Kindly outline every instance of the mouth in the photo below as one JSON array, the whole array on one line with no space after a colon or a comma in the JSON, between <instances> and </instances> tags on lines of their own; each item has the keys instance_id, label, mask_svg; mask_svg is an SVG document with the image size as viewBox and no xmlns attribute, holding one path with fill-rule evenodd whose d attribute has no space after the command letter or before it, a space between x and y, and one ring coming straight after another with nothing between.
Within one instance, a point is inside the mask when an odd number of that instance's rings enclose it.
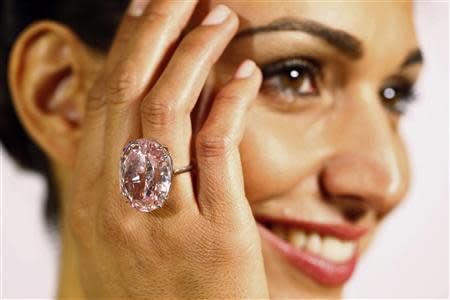
<instances>
[{"instance_id":1,"label":"mouth","mask_svg":"<svg viewBox=\"0 0 450 300\"><path fill-rule=\"evenodd\" d=\"M328 286L339 286L346 282L351 276L357 263L358 255L358 239L366 233L368 229L359 227L342 224L331 224L315 223L290 219L280 218L274 218L266 216L255 216L257 221L261 236L265 240L273 247L294 266L298 268L301 272L320 284Z\"/></svg>"}]
</instances>

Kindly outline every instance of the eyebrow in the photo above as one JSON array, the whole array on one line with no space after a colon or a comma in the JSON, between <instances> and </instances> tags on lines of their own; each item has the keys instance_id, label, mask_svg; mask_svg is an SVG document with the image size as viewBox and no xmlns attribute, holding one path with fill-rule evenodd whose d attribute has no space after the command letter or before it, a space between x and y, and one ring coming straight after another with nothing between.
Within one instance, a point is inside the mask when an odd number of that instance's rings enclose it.
<instances>
[{"instance_id":1,"label":"eyebrow","mask_svg":"<svg viewBox=\"0 0 450 300\"><path fill-rule=\"evenodd\" d=\"M346 32L338 29L334 29L315 21L290 18L281 18L283 19L278 19L266 25L251 27L244 29L237 34L235 38L240 38L252 35L269 32L278 31L301 31L310 34L323 40L334 47L347 56L353 59L360 59L363 55L363 50L362 43L360 40Z\"/></svg>"},{"instance_id":2,"label":"eyebrow","mask_svg":"<svg viewBox=\"0 0 450 300\"><path fill-rule=\"evenodd\" d=\"M415 64L419 64L423 63L423 57L422 52L419 48L412 50L407 56L401 65L401 69L408 67Z\"/></svg>"}]
</instances>

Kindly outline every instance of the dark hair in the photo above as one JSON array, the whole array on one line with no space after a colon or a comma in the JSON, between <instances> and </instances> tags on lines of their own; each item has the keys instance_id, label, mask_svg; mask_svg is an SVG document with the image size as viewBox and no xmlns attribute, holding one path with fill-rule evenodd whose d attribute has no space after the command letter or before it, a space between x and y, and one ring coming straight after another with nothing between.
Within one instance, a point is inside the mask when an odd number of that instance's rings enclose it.
<instances>
[{"instance_id":1,"label":"dark hair","mask_svg":"<svg viewBox=\"0 0 450 300\"><path fill-rule=\"evenodd\" d=\"M21 167L41 173L47 179L47 197L45 207L45 215L49 224L57 225L59 210L57 195L57 188L53 179L48 158L38 147L28 135L21 124L13 107L8 88L6 71L8 58L11 47L18 35L26 26L35 21L43 19L54 20L65 24L78 34L80 38L92 47L104 51L108 48L128 1L122 0L33 0L29 1L21 0L1 0L0 5L0 36L1 40L0 55L1 59L0 72L0 140L7 151Z\"/></svg>"}]
</instances>

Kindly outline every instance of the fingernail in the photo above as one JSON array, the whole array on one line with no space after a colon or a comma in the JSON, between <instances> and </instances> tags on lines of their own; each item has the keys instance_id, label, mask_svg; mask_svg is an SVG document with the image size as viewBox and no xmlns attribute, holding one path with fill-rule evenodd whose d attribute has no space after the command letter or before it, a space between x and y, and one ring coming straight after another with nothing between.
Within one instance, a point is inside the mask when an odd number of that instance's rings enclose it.
<instances>
[{"instance_id":1,"label":"fingernail","mask_svg":"<svg viewBox=\"0 0 450 300\"><path fill-rule=\"evenodd\" d=\"M238 68L236 72L234 77L240 79L246 78L250 77L253 73L256 65L254 61L250 60L245 60Z\"/></svg>"},{"instance_id":2,"label":"fingernail","mask_svg":"<svg viewBox=\"0 0 450 300\"><path fill-rule=\"evenodd\" d=\"M151 0L132 0L129 6L128 10L128 14L134 17L140 17L143 13L145 9L150 1Z\"/></svg>"},{"instance_id":3,"label":"fingernail","mask_svg":"<svg viewBox=\"0 0 450 300\"><path fill-rule=\"evenodd\" d=\"M202 25L217 25L223 23L231 13L230 9L226 6L222 4L218 5L211 11L209 13L205 18L202 23Z\"/></svg>"}]
</instances>

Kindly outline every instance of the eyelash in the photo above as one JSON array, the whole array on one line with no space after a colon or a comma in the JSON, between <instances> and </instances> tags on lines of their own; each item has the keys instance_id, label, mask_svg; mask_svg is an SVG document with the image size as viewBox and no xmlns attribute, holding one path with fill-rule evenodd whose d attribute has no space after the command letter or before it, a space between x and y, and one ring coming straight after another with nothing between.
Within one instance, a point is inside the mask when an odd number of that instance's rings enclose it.
<instances>
[{"instance_id":1,"label":"eyelash","mask_svg":"<svg viewBox=\"0 0 450 300\"><path fill-rule=\"evenodd\" d=\"M288 102L292 102L296 101L298 97L313 97L319 95L318 82L321 75L320 64L312 58L290 58L276 61L265 65L261 67L264 80L264 86L274 89L284 94L285 97L289 97ZM302 92L301 89L310 88L307 92ZM295 86L296 83L299 86Z\"/></svg>"},{"instance_id":2,"label":"eyelash","mask_svg":"<svg viewBox=\"0 0 450 300\"><path fill-rule=\"evenodd\" d=\"M316 60L309 57L296 57L276 61L266 64L261 67L264 80L263 87L277 92L276 98L285 105L297 104L302 105L299 101L304 102L316 98L320 95L320 81L323 77L322 73L321 64ZM386 108L393 113L398 114L404 114L409 103L415 99L415 95L412 84L405 78L398 76L389 81L392 82L384 85L380 90L379 95L381 100ZM307 92L302 92L301 88L306 86L311 89Z\"/></svg>"}]
</instances>

